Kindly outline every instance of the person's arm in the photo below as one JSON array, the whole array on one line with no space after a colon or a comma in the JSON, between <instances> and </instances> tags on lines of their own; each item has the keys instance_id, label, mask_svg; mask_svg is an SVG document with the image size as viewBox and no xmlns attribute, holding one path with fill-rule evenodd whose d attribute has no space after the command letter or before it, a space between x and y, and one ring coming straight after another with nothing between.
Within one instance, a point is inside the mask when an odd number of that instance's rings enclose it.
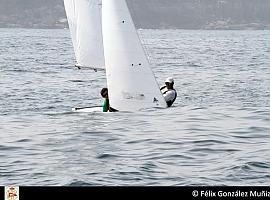
<instances>
[{"instance_id":1,"label":"person's arm","mask_svg":"<svg viewBox=\"0 0 270 200\"><path fill-rule=\"evenodd\" d=\"M161 87L160 90L162 90L166 88L168 86L165 85Z\"/></svg>"}]
</instances>

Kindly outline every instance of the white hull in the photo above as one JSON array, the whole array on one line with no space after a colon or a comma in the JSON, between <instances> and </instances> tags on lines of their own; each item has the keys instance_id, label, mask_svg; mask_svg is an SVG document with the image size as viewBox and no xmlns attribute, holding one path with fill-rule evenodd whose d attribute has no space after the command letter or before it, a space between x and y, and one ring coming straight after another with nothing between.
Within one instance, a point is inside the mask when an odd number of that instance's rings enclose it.
<instances>
[{"instance_id":1,"label":"white hull","mask_svg":"<svg viewBox=\"0 0 270 200\"><path fill-rule=\"evenodd\" d=\"M87 113L99 112L103 112L103 108L100 106L93 106L95 107L91 107L77 108L72 108L73 113L74 112Z\"/></svg>"}]
</instances>

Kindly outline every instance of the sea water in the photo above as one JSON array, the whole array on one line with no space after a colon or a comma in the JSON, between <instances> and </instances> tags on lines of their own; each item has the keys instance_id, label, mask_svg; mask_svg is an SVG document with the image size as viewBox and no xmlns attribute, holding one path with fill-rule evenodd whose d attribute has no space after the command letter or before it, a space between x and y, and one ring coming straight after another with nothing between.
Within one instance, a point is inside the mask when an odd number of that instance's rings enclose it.
<instances>
[{"instance_id":1,"label":"sea water","mask_svg":"<svg viewBox=\"0 0 270 200\"><path fill-rule=\"evenodd\" d=\"M70 111L74 107L101 105L100 89L107 85L104 71L95 72L89 69L78 70L74 66L74 54L69 32L65 30L0 29L0 183L4 185L37 185L46 186L59 185L63 186L112 185L144 186L177 185L270 185L270 31L201 31L179 30L140 30L139 34L150 61L158 83L162 86L167 77L172 76L175 80L175 87L178 93L178 97L173 107L166 109L153 109L127 113L74 113Z\"/></svg>"}]
</instances>

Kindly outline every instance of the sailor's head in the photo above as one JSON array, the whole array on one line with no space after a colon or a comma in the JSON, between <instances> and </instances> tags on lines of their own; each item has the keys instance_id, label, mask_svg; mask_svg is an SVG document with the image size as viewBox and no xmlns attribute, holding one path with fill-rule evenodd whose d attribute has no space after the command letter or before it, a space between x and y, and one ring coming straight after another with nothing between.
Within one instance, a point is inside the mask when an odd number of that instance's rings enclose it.
<instances>
[{"instance_id":1,"label":"sailor's head","mask_svg":"<svg viewBox=\"0 0 270 200\"><path fill-rule=\"evenodd\" d=\"M102 88L101 92L100 93L103 98L108 98L108 89L106 88Z\"/></svg>"},{"instance_id":2,"label":"sailor's head","mask_svg":"<svg viewBox=\"0 0 270 200\"><path fill-rule=\"evenodd\" d=\"M168 77L165 81L165 83L168 89L173 89L174 81L175 80L171 77Z\"/></svg>"},{"instance_id":3,"label":"sailor's head","mask_svg":"<svg viewBox=\"0 0 270 200\"><path fill-rule=\"evenodd\" d=\"M169 83L173 84L174 82L173 78L172 77L168 77L165 81L165 83Z\"/></svg>"}]
</instances>

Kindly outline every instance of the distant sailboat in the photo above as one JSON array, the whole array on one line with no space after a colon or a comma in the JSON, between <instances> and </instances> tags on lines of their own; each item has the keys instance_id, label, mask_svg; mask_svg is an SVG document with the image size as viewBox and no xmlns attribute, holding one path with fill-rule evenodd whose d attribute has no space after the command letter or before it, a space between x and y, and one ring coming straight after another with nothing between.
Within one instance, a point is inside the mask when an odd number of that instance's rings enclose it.
<instances>
[{"instance_id":1,"label":"distant sailboat","mask_svg":"<svg viewBox=\"0 0 270 200\"><path fill-rule=\"evenodd\" d=\"M96 69L105 69L104 64L104 55L102 34L101 19L101 0L64 0L64 3L70 31L76 59L76 67L88 67Z\"/></svg>"},{"instance_id":2,"label":"distant sailboat","mask_svg":"<svg viewBox=\"0 0 270 200\"><path fill-rule=\"evenodd\" d=\"M75 26L69 18L69 24L71 24L71 33L72 37L77 39L72 43L78 46L77 41L81 41L85 46L93 48L95 46L92 46L94 37L90 37L91 41L87 38L86 29L90 32L94 20L97 25L102 24L102 31L98 32L96 36L99 42L97 46L100 51L101 39L103 42L102 50L104 50L102 54L105 61L107 84L109 92L110 106L120 111L134 111L146 108L154 108L152 107L166 108L167 105L163 97L150 66L149 62L143 48L135 27L125 0L103 0L102 5L102 23L100 23L100 18L96 16L101 12L90 6L94 2L98 2L93 0L65 0L67 13L71 13L71 19L75 19ZM80 13L76 4L84 5L82 2L86 3L87 1L88 8L92 8L93 13L89 14L75 14ZM77 27L79 26L84 27L89 26L85 29ZM92 56L89 50L88 55L91 58ZM88 19L87 20L83 20L82 16ZM71 12L71 6L75 10ZM75 110L85 111L79 108ZM86 12L85 8L79 7ZM86 109L90 112L91 108ZM89 17L93 17L90 21ZM90 61L92 59L86 59ZM82 18L76 16L78 15Z\"/></svg>"}]
</instances>

